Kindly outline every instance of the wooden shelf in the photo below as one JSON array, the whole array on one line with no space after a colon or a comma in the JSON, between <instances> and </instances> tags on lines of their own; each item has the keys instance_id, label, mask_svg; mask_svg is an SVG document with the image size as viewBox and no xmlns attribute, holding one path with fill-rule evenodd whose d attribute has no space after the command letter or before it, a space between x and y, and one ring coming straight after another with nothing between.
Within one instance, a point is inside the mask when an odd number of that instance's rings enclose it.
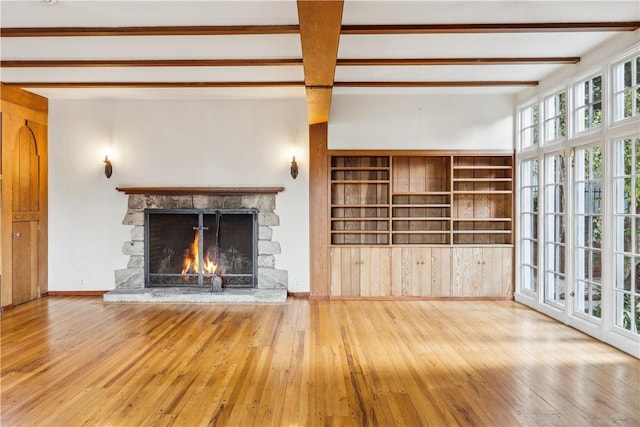
<instances>
[{"instance_id":1,"label":"wooden shelf","mask_svg":"<svg viewBox=\"0 0 640 427\"><path fill-rule=\"evenodd\" d=\"M494 177L492 178L454 178L453 181L456 182L511 182L513 178L502 178Z\"/></svg>"},{"instance_id":2,"label":"wooden shelf","mask_svg":"<svg viewBox=\"0 0 640 427\"><path fill-rule=\"evenodd\" d=\"M452 218L453 221L466 222L476 221L489 222L511 222L513 218L494 218L496 217L490 218L471 217L467 218L461 217L455 217L457 218Z\"/></svg>"},{"instance_id":3,"label":"wooden shelf","mask_svg":"<svg viewBox=\"0 0 640 427\"><path fill-rule=\"evenodd\" d=\"M127 194L169 195L207 195L211 194L220 195L232 195L255 194L272 194L284 191L284 187L116 187L117 191Z\"/></svg>"},{"instance_id":4,"label":"wooden shelf","mask_svg":"<svg viewBox=\"0 0 640 427\"><path fill-rule=\"evenodd\" d=\"M512 190L472 190L468 191L464 190L457 190L452 192L455 195L497 195L512 194Z\"/></svg>"},{"instance_id":5,"label":"wooden shelf","mask_svg":"<svg viewBox=\"0 0 640 427\"><path fill-rule=\"evenodd\" d=\"M334 180L333 179L332 184L388 184L391 182L388 180Z\"/></svg>"},{"instance_id":6,"label":"wooden shelf","mask_svg":"<svg viewBox=\"0 0 640 427\"><path fill-rule=\"evenodd\" d=\"M511 170L512 166L508 165L492 166L455 166L454 164L453 169L456 170Z\"/></svg>"},{"instance_id":7,"label":"wooden shelf","mask_svg":"<svg viewBox=\"0 0 640 427\"><path fill-rule=\"evenodd\" d=\"M387 171L391 168L387 167L331 167L332 172L333 171Z\"/></svg>"},{"instance_id":8,"label":"wooden shelf","mask_svg":"<svg viewBox=\"0 0 640 427\"><path fill-rule=\"evenodd\" d=\"M443 195L450 195L451 191L428 191L426 192L394 192L393 191L392 196L428 196L432 195L436 196Z\"/></svg>"},{"instance_id":9,"label":"wooden shelf","mask_svg":"<svg viewBox=\"0 0 640 427\"><path fill-rule=\"evenodd\" d=\"M388 218L363 217L334 217L330 220L333 221L388 221Z\"/></svg>"},{"instance_id":10,"label":"wooden shelf","mask_svg":"<svg viewBox=\"0 0 640 427\"><path fill-rule=\"evenodd\" d=\"M502 245L512 243L513 185L513 157L509 155L478 154L460 155L453 154L413 155L358 155L350 153L346 156L334 155L331 159L331 227L332 245L421 245L425 244L444 245ZM360 209L350 213L358 216L348 218L341 209ZM345 224L358 229L352 230L340 230ZM371 241L369 235L377 235L379 240ZM386 230L366 230L372 227L390 229ZM343 239L333 238L341 235L350 237Z\"/></svg>"}]
</instances>

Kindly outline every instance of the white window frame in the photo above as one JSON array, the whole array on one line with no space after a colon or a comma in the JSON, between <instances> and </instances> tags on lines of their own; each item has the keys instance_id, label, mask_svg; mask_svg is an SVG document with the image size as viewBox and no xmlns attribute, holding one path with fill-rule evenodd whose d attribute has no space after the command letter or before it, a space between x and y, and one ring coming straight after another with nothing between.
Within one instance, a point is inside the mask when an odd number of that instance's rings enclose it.
<instances>
[{"instance_id":1,"label":"white window frame","mask_svg":"<svg viewBox=\"0 0 640 427\"><path fill-rule=\"evenodd\" d=\"M637 97L637 94L640 89L640 76L640 52L636 51L611 65L611 111L612 123L616 124L631 119L640 115L640 101ZM624 117L624 106L625 102L624 95L625 91L631 91L631 116ZM631 64L631 86L626 87L624 81L624 66L627 62Z\"/></svg>"},{"instance_id":2,"label":"white window frame","mask_svg":"<svg viewBox=\"0 0 640 427\"><path fill-rule=\"evenodd\" d=\"M563 88L545 97L542 104L543 117L542 124L543 133L542 144L547 145L561 142L566 140L569 129L568 104L568 95L567 90ZM557 132L554 132L554 137L550 138L549 136L552 126L555 131L559 126L556 122L562 118L562 115L557 111L560 109L559 102L559 97L563 94L564 96L564 123L565 127L564 134L556 137Z\"/></svg>"},{"instance_id":3,"label":"white window frame","mask_svg":"<svg viewBox=\"0 0 640 427\"><path fill-rule=\"evenodd\" d=\"M518 118L518 134L519 146L521 150L531 150L540 146L540 108L537 100L527 104L519 109ZM525 141L531 141L531 144L525 145ZM535 112L537 108L537 121Z\"/></svg>"},{"instance_id":4,"label":"white window frame","mask_svg":"<svg viewBox=\"0 0 640 427\"><path fill-rule=\"evenodd\" d=\"M573 136L584 134L600 130L604 125L606 119L604 106L605 102L605 78L600 69L589 74L573 83L571 93L572 100L571 123L572 121ZM592 81L597 78L600 78L600 99L597 100L593 98L593 86ZM602 116L599 125L593 127L594 117L594 106L599 103L600 105L600 111ZM589 112L589 117L588 126L584 127L584 115L582 114L585 110ZM587 102L585 99L586 92L584 87L586 82L590 82L589 87L589 98Z\"/></svg>"}]
</instances>

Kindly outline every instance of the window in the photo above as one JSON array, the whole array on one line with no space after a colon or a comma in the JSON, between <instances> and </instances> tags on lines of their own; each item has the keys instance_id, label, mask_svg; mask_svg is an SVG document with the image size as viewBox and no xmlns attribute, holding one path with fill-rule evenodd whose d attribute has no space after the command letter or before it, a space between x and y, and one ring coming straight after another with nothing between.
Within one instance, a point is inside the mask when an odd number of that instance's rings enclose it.
<instances>
[{"instance_id":1,"label":"window","mask_svg":"<svg viewBox=\"0 0 640 427\"><path fill-rule=\"evenodd\" d=\"M640 55L635 58L614 66L613 69L613 110L614 121L618 121L633 116L640 114Z\"/></svg>"},{"instance_id":2,"label":"window","mask_svg":"<svg viewBox=\"0 0 640 427\"><path fill-rule=\"evenodd\" d=\"M550 142L560 140L566 138L566 92L562 91L546 98L544 101L544 120L543 124L544 132L544 142Z\"/></svg>"},{"instance_id":3,"label":"window","mask_svg":"<svg viewBox=\"0 0 640 427\"><path fill-rule=\"evenodd\" d=\"M544 299L545 303L553 305L564 305L565 299L565 246L566 242L565 225L565 211L566 207L565 192L565 180L566 176L564 155L561 153L549 155L545 158L545 178L544 182L545 212L544 224L545 252L545 290Z\"/></svg>"},{"instance_id":4,"label":"window","mask_svg":"<svg viewBox=\"0 0 640 427\"><path fill-rule=\"evenodd\" d=\"M637 335L640 328L640 137L616 141L614 148L614 220L615 310L615 325Z\"/></svg>"},{"instance_id":5,"label":"window","mask_svg":"<svg viewBox=\"0 0 640 427\"><path fill-rule=\"evenodd\" d=\"M575 283L576 283L574 312L578 315L585 316L589 319L600 319L602 315L601 299L602 295L602 203L602 151L600 145L588 148L579 149L574 152L574 181L575 211L573 216L575 224Z\"/></svg>"},{"instance_id":6,"label":"window","mask_svg":"<svg viewBox=\"0 0 640 427\"><path fill-rule=\"evenodd\" d=\"M537 235L538 231L537 223L538 219L538 160L534 159L521 162L520 167L520 198L521 208L520 227L521 237L520 241L521 257L521 289L526 292L537 293L537 279L538 263L537 259L538 245L538 239Z\"/></svg>"},{"instance_id":7,"label":"window","mask_svg":"<svg viewBox=\"0 0 640 427\"><path fill-rule=\"evenodd\" d=\"M520 110L520 140L521 148L526 148L538 145L538 128L539 124L538 105L535 103Z\"/></svg>"},{"instance_id":8,"label":"window","mask_svg":"<svg viewBox=\"0 0 640 427\"><path fill-rule=\"evenodd\" d=\"M599 75L579 83L574 86L574 121L575 133L581 132L602 126L602 77Z\"/></svg>"}]
</instances>

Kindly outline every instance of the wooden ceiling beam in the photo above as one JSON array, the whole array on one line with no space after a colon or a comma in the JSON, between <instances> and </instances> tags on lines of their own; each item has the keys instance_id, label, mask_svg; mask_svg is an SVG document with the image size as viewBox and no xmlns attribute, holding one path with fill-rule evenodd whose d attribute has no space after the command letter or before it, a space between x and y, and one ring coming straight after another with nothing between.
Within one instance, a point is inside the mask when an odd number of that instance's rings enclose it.
<instances>
[{"instance_id":1,"label":"wooden ceiling beam","mask_svg":"<svg viewBox=\"0 0 640 427\"><path fill-rule=\"evenodd\" d=\"M126 88L236 88L275 87L303 87L305 82L299 81L238 81L216 82L177 82L172 82L4 82L4 86L11 86L25 88L115 88L119 87Z\"/></svg>"},{"instance_id":2,"label":"wooden ceiling beam","mask_svg":"<svg viewBox=\"0 0 640 427\"><path fill-rule=\"evenodd\" d=\"M148 60L126 59L84 60L10 60L0 61L0 67L7 68L46 68L69 67L73 68L78 67L226 67L249 66L281 66L302 65L302 58L275 58L273 59L158 59Z\"/></svg>"},{"instance_id":3,"label":"wooden ceiling beam","mask_svg":"<svg viewBox=\"0 0 640 427\"><path fill-rule=\"evenodd\" d=\"M71 68L94 67L230 67L253 66L298 66L303 64L302 58L276 58L272 59L153 59L149 60L127 59L81 60L10 60L0 61L0 68L57 68L62 67ZM580 57L532 57L508 58L503 58L350 58L337 59L337 66L416 66L491 65L546 64L575 64L580 61Z\"/></svg>"},{"instance_id":4,"label":"wooden ceiling beam","mask_svg":"<svg viewBox=\"0 0 640 427\"><path fill-rule=\"evenodd\" d=\"M158 26L136 27L56 27L0 28L0 37L79 37L130 36L199 36L222 35L258 35L295 34L299 33L299 25L257 25L247 26L236 25L232 26Z\"/></svg>"},{"instance_id":5,"label":"wooden ceiling beam","mask_svg":"<svg viewBox=\"0 0 640 427\"><path fill-rule=\"evenodd\" d=\"M298 0L297 3L305 80L307 95L308 121L310 125L328 122L330 109L333 82L335 74L338 46L342 22L343 0L325 1Z\"/></svg>"},{"instance_id":6,"label":"wooden ceiling beam","mask_svg":"<svg viewBox=\"0 0 640 427\"><path fill-rule=\"evenodd\" d=\"M458 34L481 33L507 33L560 32L597 32L620 31L634 31L640 28L640 21L625 21L623 22L581 22L559 23L493 23L485 24L481 23L467 24L416 24L404 25L400 24L394 25L342 25L341 35L372 35L395 34Z\"/></svg>"},{"instance_id":7,"label":"wooden ceiling beam","mask_svg":"<svg viewBox=\"0 0 640 427\"><path fill-rule=\"evenodd\" d=\"M335 81L334 87L416 87L488 87L511 86L536 86L540 83L537 81Z\"/></svg>"},{"instance_id":8,"label":"wooden ceiling beam","mask_svg":"<svg viewBox=\"0 0 640 427\"><path fill-rule=\"evenodd\" d=\"M467 65L503 65L534 64L575 64L580 61L580 57L515 57L493 58L480 58L361 58L355 59L343 58L337 60L337 66L443 66L458 65L462 66Z\"/></svg>"}]
</instances>

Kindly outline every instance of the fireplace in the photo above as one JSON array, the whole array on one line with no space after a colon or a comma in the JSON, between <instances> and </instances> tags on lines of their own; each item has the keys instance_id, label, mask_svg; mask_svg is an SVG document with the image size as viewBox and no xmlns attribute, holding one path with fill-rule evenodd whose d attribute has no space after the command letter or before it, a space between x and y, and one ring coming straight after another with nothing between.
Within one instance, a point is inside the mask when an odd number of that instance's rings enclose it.
<instances>
[{"instance_id":1,"label":"fireplace","mask_svg":"<svg viewBox=\"0 0 640 427\"><path fill-rule=\"evenodd\" d=\"M115 270L115 289L105 294L104 301L123 302L175 301L180 302L281 302L287 299L288 271L276 268L276 255L281 253L280 243L273 240L273 231L280 221L275 211L277 193L283 191L283 187L126 187L116 189L128 195L128 208L122 224L131 226L131 240L123 243L123 254L130 256L126 268Z\"/></svg>"},{"instance_id":2,"label":"fireplace","mask_svg":"<svg viewBox=\"0 0 640 427\"><path fill-rule=\"evenodd\" d=\"M219 291L223 287L254 288L257 282L257 209L220 209L216 210L180 209L145 209L145 272L145 287L185 286L206 286Z\"/></svg>"}]
</instances>

